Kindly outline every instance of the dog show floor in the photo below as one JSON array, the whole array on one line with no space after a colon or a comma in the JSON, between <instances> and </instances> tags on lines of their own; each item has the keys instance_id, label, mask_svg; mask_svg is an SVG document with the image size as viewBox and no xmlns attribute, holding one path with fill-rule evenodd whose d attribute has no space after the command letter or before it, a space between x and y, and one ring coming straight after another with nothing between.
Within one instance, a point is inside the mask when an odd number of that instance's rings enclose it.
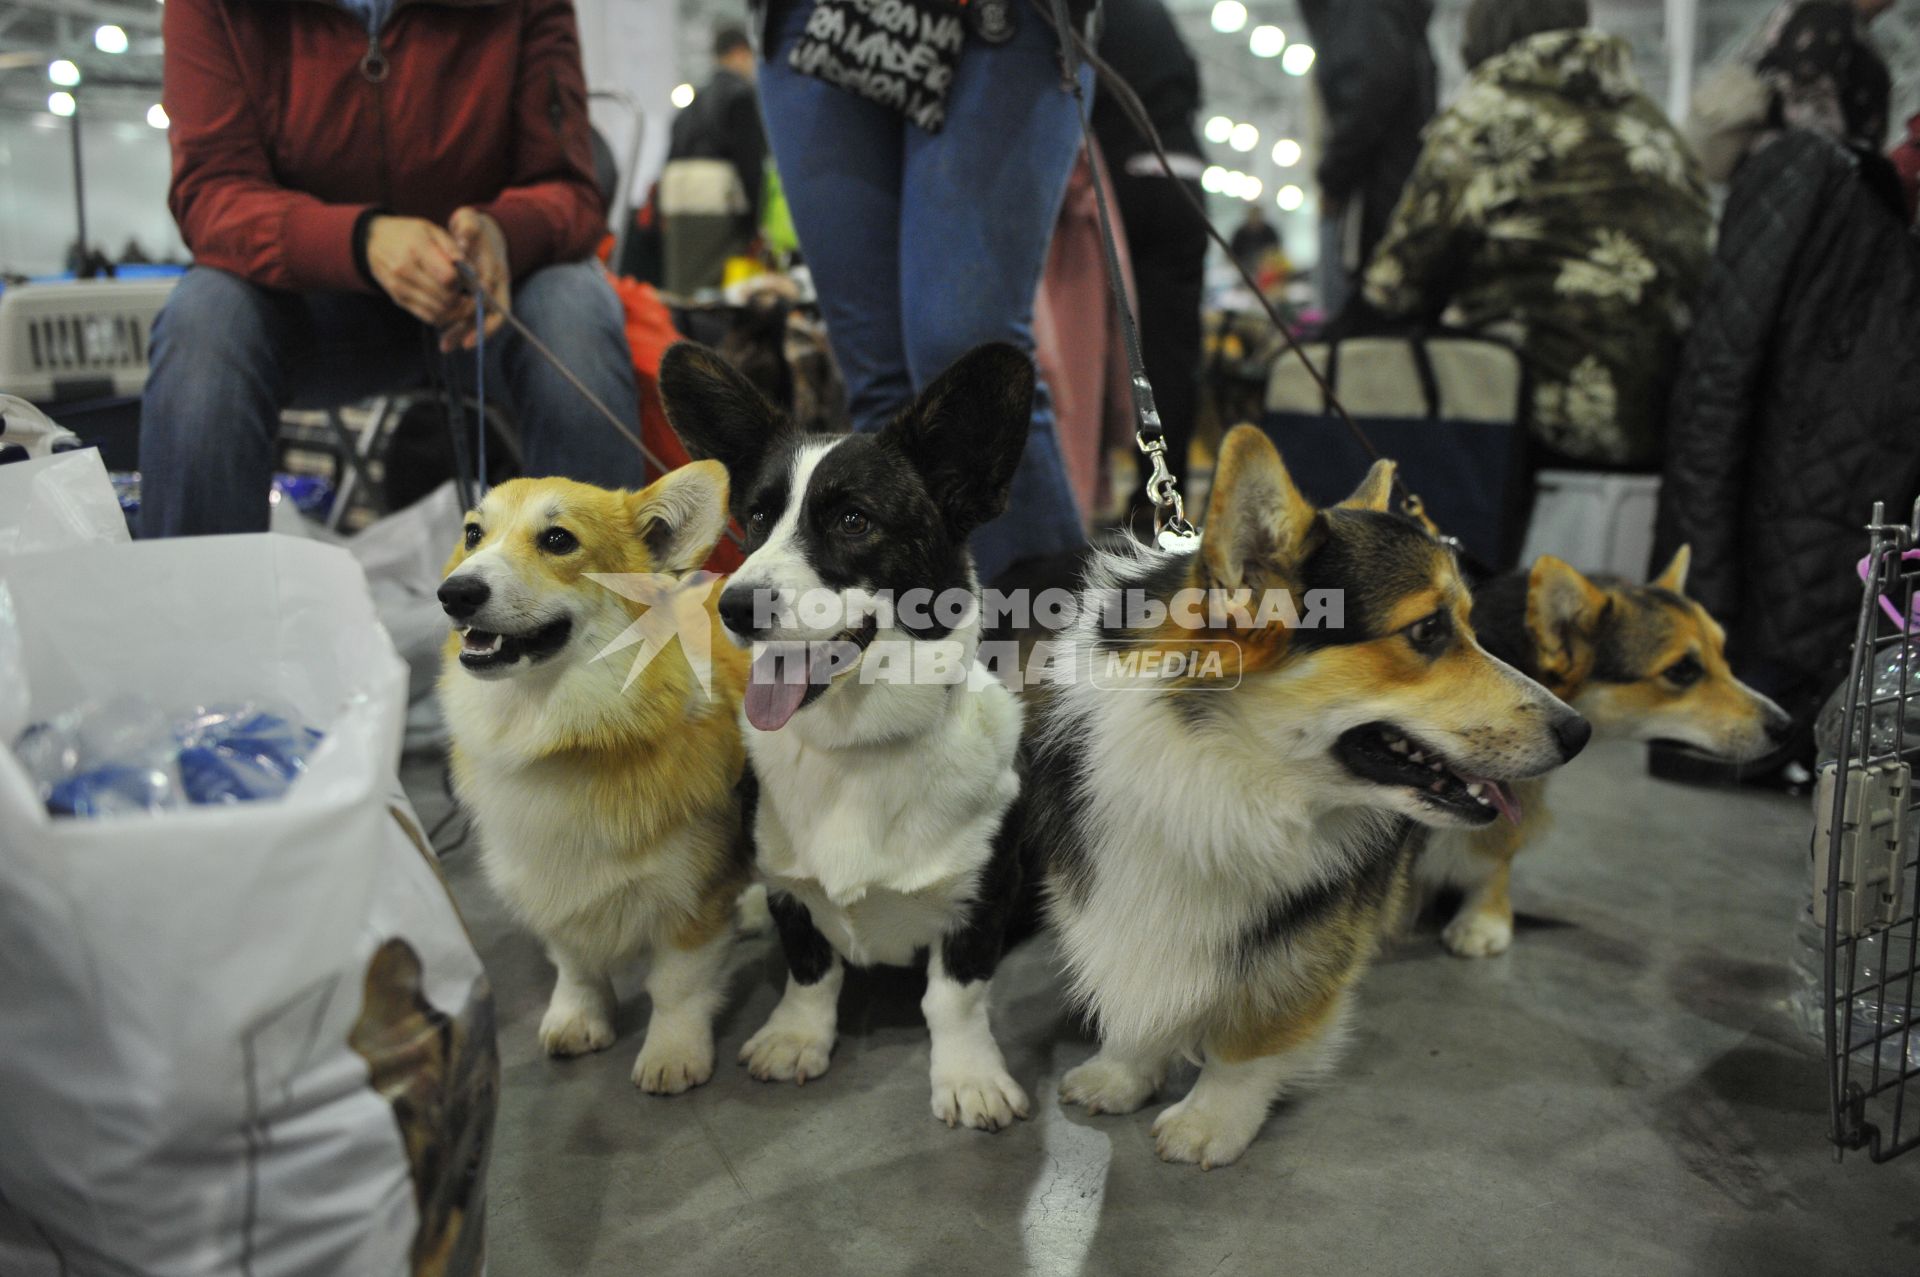
<instances>
[{"instance_id":1,"label":"dog show floor","mask_svg":"<svg viewBox=\"0 0 1920 1277\"><path fill-rule=\"evenodd\" d=\"M1280 1106L1240 1163L1210 1172L1159 1162L1148 1129L1167 1095L1134 1116L1092 1118L1058 1103L1058 1079L1094 1048L1064 1007L1048 943L1033 941L1001 966L993 1020L1012 1072L1034 1098L1033 1118L995 1135L944 1128L930 1115L919 975L850 973L831 1072L803 1087L754 1082L733 1058L775 1003L783 978L770 934L737 944L714 1081L676 1099L644 1096L628 1080L648 1013L638 968L624 978L616 1047L579 1061L548 1060L534 1040L553 976L535 940L512 925L485 884L471 839L446 864L498 998L503 1085L489 1180L490 1273L495 1277L698 1274L1301 1274L1378 1273L1884 1274L1920 1272L1920 1154L1879 1167L1859 1153L1837 1166L1826 1138L1825 1072L1787 1010L1795 916L1806 892L1809 803L1780 795L1686 788L1648 778L1641 746L1599 744L1553 783L1554 826L1515 868L1519 933L1507 956L1470 962L1448 955L1430 924L1389 949L1362 983L1354 1037L1341 1071L1323 1088ZM409 762L408 787L429 826L448 808L437 759ZM1191 1069L1169 1080L1172 1099L1191 1081Z\"/></svg>"}]
</instances>

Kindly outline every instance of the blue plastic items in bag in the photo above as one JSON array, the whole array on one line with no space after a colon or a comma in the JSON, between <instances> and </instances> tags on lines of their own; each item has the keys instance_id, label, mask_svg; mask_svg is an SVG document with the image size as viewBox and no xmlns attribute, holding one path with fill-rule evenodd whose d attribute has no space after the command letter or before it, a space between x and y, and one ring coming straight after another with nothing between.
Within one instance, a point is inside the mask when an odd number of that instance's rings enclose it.
<instances>
[{"instance_id":1,"label":"blue plastic items in bag","mask_svg":"<svg viewBox=\"0 0 1920 1277\"><path fill-rule=\"evenodd\" d=\"M247 802L281 797L300 775L323 735L283 708L252 701L202 706L169 716L139 697L86 705L27 728L15 748L52 815L90 817L171 810L186 806Z\"/></svg>"}]
</instances>

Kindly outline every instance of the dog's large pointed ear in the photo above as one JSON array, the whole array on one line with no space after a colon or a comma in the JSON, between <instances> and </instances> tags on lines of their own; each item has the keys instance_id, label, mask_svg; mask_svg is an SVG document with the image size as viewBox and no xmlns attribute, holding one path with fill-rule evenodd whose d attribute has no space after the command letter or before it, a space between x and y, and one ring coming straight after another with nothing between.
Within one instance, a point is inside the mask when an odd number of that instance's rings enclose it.
<instances>
[{"instance_id":1,"label":"dog's large pointed ear","mask_svg":"<svg viewBox=\"0 0 1920 1277\"><path fill-rule=\"evenodd\" d=\"M1294 483L1272 441L1262 432L1249 424L1235 427L1224 439L1216 466L1201 549L1202 560L1212 585L1231 590L1243 587L1250 577L1270 571L1287 572L1307 556L1319 536L1315 510Z\"/></svg>"},{"instance_id":2,"label":"dog's large pointed ear","mask_svg":"<svg viewBox=\"0 0 1920 1277\"><path fill-rule=\"evenodd\" d=\"M682 574L704 564L725 529L728 505L728 474L718 461L704 459L676 469L628 498L630 523L644 542L658 572Z\"/></svg>"},{"instance_id":3,"label":"dog's large pointed ear","mask_svg":"<svg viewBox=\"0 0 1920 1277\"><path fill-rule=\"evenodd\" d=\"M1683 544L1676 552L1669 564L1652 583L1654 587L1664 589L1676 594L1684 595L1686 582L1690 566L1691 553L1690 544Z\"/></svg>"},{"instance_id":4,"label":"dog's large pointed ear","mask_svg":"<svg viewBox=\"0 0 1920 1277\"><path fill-rule=\"evenodd\" d=\"M668 349L662 360L658 379L667 419L693 458L717 460L744 483L753 464L783 432L791 428L787 418L750 381L709 348L693 342L679 342Z\"/></svg>"},{"instance_id":5,"label":"dog's large pointed ear","mask_svg":"<svg viewBox=\"0 0 1920 1277\"><path fill-rule=\"evenodd\" d=\"M1540 670L1551 686L1556 682L1564 686L1583 678L1592 660L1594 634L1608 605L1607 595L1573 567L1555 556L1545 555L1535 562L1529 572L1525 623L1539 660Z\"/></svg>"},{"instance_id":6,"label":"dog's large pointed ear","mask_svg":"<svg viewBox=\"0 0 1920 1277\"><path fill-rule=\"evenodd\" d=\"M1374 462L1354 492L1338 504L1337 508L1363 510L1384 513L1391 509L1392 495L1397 472L1397 462L1383 458Z\"/></svg>"},{"instance_id":7,"label":"dog's large pointed ear","mask_svg":"<svg viewBox=\"0 0 1920 1277\"><path fill-rule=\"evenodd\" d=\"M924 476L952 531L961 536L1005 511L1010 487L1030 430L1036 375L1031 357L1013 345L995 343L975 348L946 369L884 432Z\"/></svg>"}]
</instances>

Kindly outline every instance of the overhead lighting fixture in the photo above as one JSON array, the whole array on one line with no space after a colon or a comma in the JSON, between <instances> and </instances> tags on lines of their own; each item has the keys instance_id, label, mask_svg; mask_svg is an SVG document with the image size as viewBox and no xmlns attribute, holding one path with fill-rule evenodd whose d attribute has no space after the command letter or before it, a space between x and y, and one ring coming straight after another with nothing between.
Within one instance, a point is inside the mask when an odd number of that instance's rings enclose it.
<instances>
[{"instance_id":1,"label":"overhead lighting fixture","mask_svg":"<svg viewBox=\"0 0 1920 1277\"><path fill-rule=\"evenodd\" d=\"M695 88L690 84L684 83L675 87L671 92L670 99L674 107L681 109L688 107L693 101L695 97Z\"/></svg>"},{"instance_id":2,"label":"overhead lighting fixture","mask_svg":"<svg viewBox=\"0 0 1920 1277\"><path fill-rule=\"evenodd\" d=\"M1211 11L1211 23L1214 30L1223 34L1233 34L1244 28L1248 19L1248 12L1241 0L1218 0Z\"/></svg>"},{"instance_id":3,"label":"overhead lighting fixture","mask_svg":"<svg viewBox=\"0 0 1920 1277\"><path fill-rule=\"evenodd\" d=\"M1252 175L1247 175L1242 183L1241 198L1250 202L1257 200L1262 192L1264 183L1257 177Z\"/></svg>"},{"instance_id":4,"label":"overhead lighting fixture","mask_svg":"<svg viewBox=\"0 0 1920 1277\"><path fill-rule=\"evenodd\" d=\"M1282 67L1285 72L1294 76L1304 76L1313 66L1316 55L1312 46L1304 44L1294 44L1287 47L1282 58Z\"/></svg>"},{"instance_id":5,"label":"overhead lighting fixture","mask_svg":"<svg viewBox=\"0 0 1920 1277\"><path fill-rule=\"evenodd\" d=\"M1225 188L1226 171L1219 165L1210 165L1204 169L1201 179L1201 184L1204 190L1210 193L1221 193Z\"/></svg>"},{"instance_id":6,"label":"overhead lighting fixture","mask_svg":"<svg viewBox=\"0 0 1920 1277\"><path fill-rule=\"evenodd\" d=\"M148 108L146 115L146 122L155 129L164 130L168 129L170 125L170 119L162 104L156 103Z\"/></svg>"},{"instance_id":7,"label":"overhead lighting fixture","mask_svg":"<svg viewBox=\"0 0 1920 1277\"><path fill-rule=\"evenodd\" d=\"M110 54L121 54L127 51L129 43L127 33L119 25L107 24L97 28L94 34L94 44L99 51Z\"/></svg>"},{"instance_id":8,"label":"overhead lighting fixture","mask_svg":"<svg viewBox=\"0 0 1920 1277\"><path fill-rule=\"evenodd\" d=\"M1298 210L1303 206L1305 199L1304 191L1297 185L1289 184L1282 187L1277 194L1276 201L1281 209L1289 212Z\"/></svg>"},{"instance_id":9,"label":"overhead lighting fixture","mask_svg":"<svg viewBox=\"0 0 1920 1277\"><path fill-rule=\"evenodd\" d=\"M1233 131L1234 121L1222 115L1216 115L1208 120L1204 128L1204 135L1209 142L1216 144L1225 144Z\"/></svg>"},{"instance_id":10,"label":"overhead lighting fixture","mask_svg":"<svg viewBox=\"0 0 1920 1277\"><path fill-rule=\"evenodd\" d=\"M77 107L76 100L72 94L63 90L51 93L47 100L47 109L54 115L64 117L70 117L75 114Z\"/></svg>"},{"instance_id":11,"label":"overhead lighting fixture","mask_svg":"<svg viewBox=\"0 0 1920 1277\"><path fill-rule=\"evenodd\" d=\"M1276 142L1272 150L1272 160L1278 166L1284 168L1292 167L1300 161L1303 153L1300 144L1292 139L1284 138Z\"/></svg>"},{"instance_id":12,"label":"overhead lighting fixture","mask_svg":"<svg viewBox=\"0 0 1920 1277\"><path fill-rule=\"evenodd\" d=\"M1258 129L1250 123L1242 123L1234 126L1229 136L1229 145L1237 152L1250 152L1257 146L1259 139Z\"/></svg>"},{"instance_id":13,"label":"overhead lighting fixture","mask_svg":"<svg viewBox=\"0 0 1920 1277\"><path fill-rule=\"evenodd\" d=\"M54 85L68 88L79 85L81 79L81 74L76 64L70 60L60 59L50 63L48 69L48 78Z\"/></svg>"},{"instance_id":14,"label":"overhead lighting fixture","mask_svg":"<svg viewBox=\"0 0 1920 1277\"><path fill-rule=\"evenodd\" d=\"M1280 55L1286 46L1286 38L1282 28L1270 25L1261 25L1253 28L1249 40L1250 53L1259 58L1272 58Z\"/></svg>"}]
</instances>

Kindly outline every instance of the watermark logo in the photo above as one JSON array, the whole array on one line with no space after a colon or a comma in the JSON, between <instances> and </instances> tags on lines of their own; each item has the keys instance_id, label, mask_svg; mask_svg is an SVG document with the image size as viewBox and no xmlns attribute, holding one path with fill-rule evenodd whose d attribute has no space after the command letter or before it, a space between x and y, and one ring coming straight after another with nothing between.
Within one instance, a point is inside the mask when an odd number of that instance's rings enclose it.
<instances>
[{"instance_id":1,"label":"watermark logo","mask_svg":"<svg viewBox=\"0 0 1920 1277\"><path fill-rule=\"evenodd\" d=\"M677 641L704 694L712 696L712 657L713 623L705 601L721 578L711 572L700 571L681 577L655 573L586 573L589 579L646 608L624 631L594 655L595 662L638 644L621 690L628 690L648 664Z\"/></svg>"}]
</instances>

